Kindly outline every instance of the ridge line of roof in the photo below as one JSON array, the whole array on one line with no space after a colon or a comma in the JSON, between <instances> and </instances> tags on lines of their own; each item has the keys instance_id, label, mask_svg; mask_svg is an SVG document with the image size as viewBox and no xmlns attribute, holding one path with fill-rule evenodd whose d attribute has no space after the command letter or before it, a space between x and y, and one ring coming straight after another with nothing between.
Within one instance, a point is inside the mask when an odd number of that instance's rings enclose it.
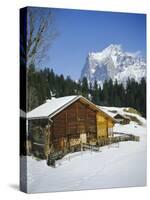
<instances>
[{"instance_id":1,"label":"ridge line of roof","mask_svg":"<svg viewBox=\"0 0 150 200\"><path fill-rule=\"evenodd\" d=\"M81 95L72 95L75 97L68 102L59 108L48 116L50 118L51 118L60 112L65 108L67 107L78 99L82 97Z\"/></svg>"},{"instance_id":2,"label":"ridge line of roof","mask_svg":"<svg viewBox=\"0 0 150 200\"><path fill-rule=\"evenodd\" d=\"M44 105L45 104L47 103L44 103L39 106L31 111L27 113L27 117L29 120L33 119L37 119L46 118L50 119L60 112L64 109L66 108L77 100L81 98L86 102L96 108L94 109L103 113L108 117L112 119L115 123L116 120L110 115L106 113L108 112L102 111L104 110L99 107L101 106L98 106L92 102L81 95L71 95L69 96L63 96L65 97L56 98L57 101L57 99L66 98L67 100L67 97L70 98L68 97L72 98L71 97L73 98L69 100L68 101L63 103L63 105L61 105L55 110L51 113L44 116L37 116L39 117L34 116L28 117L29 113Z\"/></svg>"}]
</instances>

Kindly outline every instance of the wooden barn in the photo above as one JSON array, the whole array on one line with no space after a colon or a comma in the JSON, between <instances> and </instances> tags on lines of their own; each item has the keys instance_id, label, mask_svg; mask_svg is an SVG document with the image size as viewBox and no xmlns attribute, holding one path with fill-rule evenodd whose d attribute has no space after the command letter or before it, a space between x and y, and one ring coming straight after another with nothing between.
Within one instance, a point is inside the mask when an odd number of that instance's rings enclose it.
<instances>
[{"instance_id":1,"label":"wooden barn","mask_svg":"<svg viewBox=\"0 0 150 200\"><path fill-rule=\"evenodd\" d=\"M130 118L124 115L118 113L114 115L114 120L115 118L117 122L121 124L129 124L130 122Z\"/></svg>"},{"instance_id":2,"label":"wooden barn","mask_svg":"<svg viewBox=\"0 0 150 200\"><path fill-rule=\"evenodd\" d=\"M53 152L62 151L66 151L78 148L82 143L91 144L95 144L102 138L107 138L113 132L112 129L116 120L110 116L84 97L80 96L66 96L68 97L54 98L48 100L43 104L31 111L27 114L29 127L28 133L30 137L32 144L32 149L33 153L36 149L39 149L38 154L44 152L45 156Z\"/></svg>"}]
</instances>

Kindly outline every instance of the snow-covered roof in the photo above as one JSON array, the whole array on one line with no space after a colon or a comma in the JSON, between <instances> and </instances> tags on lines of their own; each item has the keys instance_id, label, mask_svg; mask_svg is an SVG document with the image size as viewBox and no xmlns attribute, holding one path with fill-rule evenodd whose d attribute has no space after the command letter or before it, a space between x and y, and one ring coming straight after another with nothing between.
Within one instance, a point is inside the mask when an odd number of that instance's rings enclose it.
<instances>
[{"instance_id":1,"label":"snow-covered roof","mask_svg":"<svg viewBox=\"0 0 150 200\"><path fill-rule=\"evenodd\" d=\"M46 103L43 104L39 106L31 111L27 113L27 117L28 119L45 118L52 117L58 110L60 111L78 99L82 97L80 96L65 96L67 97L54 98L46 100Z\"/></svg>"},{"instance_id":2,"label":"snow-covered roof","mask_svg":"<svg viewBox=\"0 0 150 200\"><path fill-rule=\"evenodd\" d=\"M113 118L116 118L117 115L121 116L122 118L130 120L130 118L126 116L125 117L125 113L121 112L123 108L111 107L107 107L97 106L106 113Z\"/></svg>"},{"instance_id":3,"label":"snow-covered roof","mask_svg":"<svg viewBox=\"0 0 150 200\"><path fill-rule=\"evenodd\" d=\"M21 109L20 110L20 117L22 118L26 118L26 115L27 113Z\"/></svg>"},{"instance_id":4,"label":"snow-covered roof","mask_svg":"<svg viewBox=\"0 0 150 200\"><path fill-rule=\"evenodd\" d=\"M108 115L112 118L115 118L113 117L117 114L115 113L114 113L105 108L101 106L96 105L98 106L97 107Z\"/></svg>"},{"instance_id":5,"label":"snow-covered roof","mask_svg":"<svg viewBox=\"0 0 150 200\"><path fill-rule=\"evenodd\" d=\"M109 117L114 121L116 121L113 117L99 107L98 107L94 104L82 96L80 95L78 96L68 96L57 98L48 99L45 103L39 106L31 111L27 113L27 117L29 120L32 119L51 118L74 102L79 99L81 99L85 102L90 105L98 111L102 111L105 115Z\"/></svg>"},{"instance_id":6,"label":"snow-covered roof","mask_svg":"<svg viewBox=\"0 0 150 200\"><path fill-rule=\"evenodd\" d=\"M130 120L130 118L122 114L118 113L117 112L114 116L114 118L118 116L122 117L122 118Z\"/></svg>"}]
</instances>

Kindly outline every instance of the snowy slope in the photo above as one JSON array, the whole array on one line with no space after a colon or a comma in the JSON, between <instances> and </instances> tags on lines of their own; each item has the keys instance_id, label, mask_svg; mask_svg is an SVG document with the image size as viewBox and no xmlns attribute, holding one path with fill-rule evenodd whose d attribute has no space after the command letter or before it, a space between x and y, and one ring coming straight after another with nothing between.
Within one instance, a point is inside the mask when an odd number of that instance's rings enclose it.
<instances>
[{"instance_id":1,"label":"snowy slope","mask_svg":"<svg viewBox=\"0 0 150 200\"><path fill-rule=\"evenodd\" d=\"M81 153L82 152L67 155L68 160L63 159L60 166L56 168L52 168L47 166L45 161L36 161L34 158L30 157L27 158L27 165L28 171L27 175L28 183L28 193L59 191L78 190L85 189L108 188L117 187L142 186L146 184L146 126L140 126L132 122L131 124L125 125L115 125L114 130L120 132L131 133L140 136L140 142L119 142L119 149L116 145L106 146L101 148L101 152L92 152L88 151ZM21 161L25 160L22 156Z\"/></svg>"},{"instance_id":2,"label":"snowy slope","mask_svg":"<svg viewBox=\"0 0 150 200\"><path fill-rule=\"evenodd\" d=\"M114 117L117 113L125 116L132 117L132 116L137 118L138 122L139 120L143 126L146 126L146 119L141 116L138 114L132 113L127 111L131 108L125 107L112 107L98 106L98 107L112 117Z\"/></svg>"},{"instance_id":3,"label":"snowy slope","mask_svg":"<svg viewBox=\"0 0 150 200\"><path fill-rule=\"evenodd\" d=\"M136 53L134 54L126 52L123 51L120 45L116 45L112 44L111 45L107 47L107 48L100 52L95 52L89 53L87 57L86 62L82 70L80 78L81 80L83 77L87 77L88 81L93 83L96 79L100 85L102 85L104 81L110 79L114 80L116 79L124 84L125 84L128 78L133 78L137 81L140 81L142 77L146 77L146 64L145 60L137 55Z\"/></svg>"}]
</instances>

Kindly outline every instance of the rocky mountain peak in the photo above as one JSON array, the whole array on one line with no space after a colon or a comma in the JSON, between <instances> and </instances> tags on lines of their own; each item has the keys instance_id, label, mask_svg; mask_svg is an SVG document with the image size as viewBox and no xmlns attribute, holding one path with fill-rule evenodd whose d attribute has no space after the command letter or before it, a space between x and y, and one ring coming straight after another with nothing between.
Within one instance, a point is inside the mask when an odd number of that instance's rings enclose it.
<instances>
[{"instance_id":1,"label":"rocky mountain peak","mask_svg":"<svg viewBox=\"0 0 150 200\"><path fill-rule=\"evenodd\" d=\"M125 84L128 78L134 78L138 83L141 79L141 78L146 76L146 63L144 59L135 54L126 52L122 49L121 45L113 44L112 44L103 50L99 52L90 52L87 57L86 60L85 64L82 70L80 78L81 80L84 76L85 77L87 78L88 82L94 83L95 79L101 85L102 85L104 81L109 79L111 78L114 82L117 78L118 82L123 82L121 83Z\"/></svg>"}]
</instances>

